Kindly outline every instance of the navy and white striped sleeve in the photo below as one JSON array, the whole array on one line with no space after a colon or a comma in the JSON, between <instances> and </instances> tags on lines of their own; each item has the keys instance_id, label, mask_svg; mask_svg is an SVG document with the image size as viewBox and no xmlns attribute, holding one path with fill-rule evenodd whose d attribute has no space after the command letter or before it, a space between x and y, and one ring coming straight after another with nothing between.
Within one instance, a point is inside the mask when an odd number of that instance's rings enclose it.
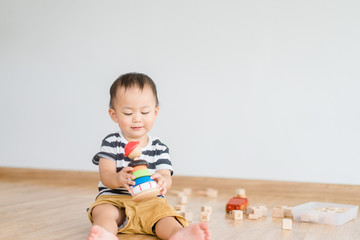
<instances>
[{"instance_id":1,"label":"navy and white striped sleeve","mask_svg":"<svg viewBox=\"0 0 360 240\"><path fill-rule=\"evenodd\" d=\"M95 165L99 165L99 162L100 158L104 158L116 161L117 156L116 149L117 149L116 146L117 145L113 138L116 136L112 135L108 135L102 142L102 144L99 152L93 157L92 161Z\"/></svg>"},{"instance_id":2,"label":"navy and white striped sleeve","mask_svg":"<svg viewBox=\"0 0 360 240\"><path fill-rule=\"evenodd\" d=\"M154 141L153 144L156 145L156 161L155 166L156 164L156 170L166 169L170 171L172 176L173 174L173 169L172 164L170 158L169 148L163 143L159 140L158 139Z\"/></svg>"}]
</instances>

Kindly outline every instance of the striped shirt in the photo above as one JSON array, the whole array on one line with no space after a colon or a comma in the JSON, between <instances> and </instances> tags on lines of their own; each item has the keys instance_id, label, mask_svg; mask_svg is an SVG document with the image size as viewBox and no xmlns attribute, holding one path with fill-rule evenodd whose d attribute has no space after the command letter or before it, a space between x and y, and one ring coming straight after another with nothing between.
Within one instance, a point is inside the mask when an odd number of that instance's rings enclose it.
<instances>
[{"instance_id":1,"label":"striped shirt","mask_svg":"<svg viewBox=\"0 0 360 240\"><path fill-rule=\"evenodd\" d=\"M116 133L110 134L104 138L99 152L93 157L92 161L95 165L99 165L100 158L110 159L116 162L117 172L121 171L125 167L127 167L132 160L124 156L124 150L125 146L128 142L120 131ZM157 138L154 138L148 135L149 139L149 143L142 150L142 154L139 159L146 160L149 164L148 169L152 175L157 171L163 169L168 169L173 175L173 170L172 165L170 159L169 151L168 147ZM98 196L103 195L130 195L130 193L124 188L111 189L107 187L99 180L99 192Z\"/></svg>"}]
</instances>

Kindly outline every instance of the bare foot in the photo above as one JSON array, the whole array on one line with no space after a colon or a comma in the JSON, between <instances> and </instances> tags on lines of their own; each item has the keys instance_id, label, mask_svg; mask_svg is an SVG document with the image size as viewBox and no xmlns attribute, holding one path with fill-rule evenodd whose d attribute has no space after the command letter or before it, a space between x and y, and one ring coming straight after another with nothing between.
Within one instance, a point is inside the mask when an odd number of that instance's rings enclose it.
<instances>
[{"instance_id":1,"label":"bare foot","mask_svg":"<svg viewBox=\"0 0 360 240\"><path fill-rule=\"evenodd\" d=\"M118 238L114 235L103 228L99 226L95 225L91 227L91 229L88 240L118 240Z\"/></svg>"},{"instance_id":2,"label":"bare foot","mask_svg":"<svg viewBox=\"0 0 360 240\"><path fill-rule=\"evenodd\" d=\"M185 240L183 239L190 240L210 240L210 234L207 223L197 223L199 224L194 224L184 228L181 230L177 232L172 236L171 236L170 240Z\"/></svg>"}]
</instances>

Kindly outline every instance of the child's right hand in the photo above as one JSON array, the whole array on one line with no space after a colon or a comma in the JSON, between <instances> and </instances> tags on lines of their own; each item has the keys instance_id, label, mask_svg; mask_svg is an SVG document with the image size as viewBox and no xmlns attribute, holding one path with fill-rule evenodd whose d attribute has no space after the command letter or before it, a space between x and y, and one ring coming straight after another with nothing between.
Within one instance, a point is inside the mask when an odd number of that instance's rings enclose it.
<instances>
[{"instance_id":1,"label":"child's right hand","mask_svg":"<svg viewBox=\"0 0 360 240\"><path fill-rule=\"evenodd\" d=\"M124 167L119 173L120 182L130 193L130 185L135 185L135 182L133 181L131 181L135 179L135 177L131 173L133 169L132 167Z\"/></svg>"}]
</instances>

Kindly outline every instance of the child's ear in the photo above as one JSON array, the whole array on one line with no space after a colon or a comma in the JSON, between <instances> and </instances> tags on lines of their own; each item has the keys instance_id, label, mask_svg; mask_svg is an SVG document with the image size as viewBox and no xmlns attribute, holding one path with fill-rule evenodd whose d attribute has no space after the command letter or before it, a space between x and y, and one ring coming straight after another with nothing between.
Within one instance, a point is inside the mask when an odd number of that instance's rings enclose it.
<instances>
[{"instance_id":1,"label":"child's ear","mask_svg":"<svg viewBox=\"0 0 360 240\"><path fill-rule=\"evenodd\" d=\"M156 106L155 111L155 116L157 117L159 110L159 106Z\"/></svg>"},{"instance_id":2,"label":"child's ear","mask_svg":"<svg viewBox=\"0 0 360 240\"><path fill-rule=\"evenodd\" d=\"M109 114L112 120L116 123L118 123L116 116L116 113L114 109L110 108L109 110Z\"/></svg>"}]
</instances>

